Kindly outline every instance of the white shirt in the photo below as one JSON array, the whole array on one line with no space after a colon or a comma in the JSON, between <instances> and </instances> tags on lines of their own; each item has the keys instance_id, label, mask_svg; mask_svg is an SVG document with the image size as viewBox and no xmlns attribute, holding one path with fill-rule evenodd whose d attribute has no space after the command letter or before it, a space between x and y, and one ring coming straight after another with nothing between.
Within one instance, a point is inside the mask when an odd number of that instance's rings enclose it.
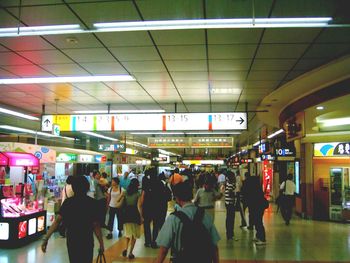
<instances>
[{"instance_id":1,"label":"white shirt","mask_svg":"<svg viewBox=\"0 0 350 263\"><path fill-rule=\"evenodd\" d=\"M241 178L238 174L238 176L236 176L236 185L235 192L238 193L236 192L241 192L242 182Z\"/></svg>"},{"instance_id":2,"label":"white shirt","mask_svg":"<svg viewBox=\"0 0 350 263\"><path fill-rule=\"evenodd\" d=\"M118 187L120 188L116 191L113 191L111 186L108 190L108 192L111 196L110 199L109 206L115 208L117 207L117 201L122 192L121 187Z\"/></svg>"},{"instance_id":3,"label":"white shirt","mask_svg":"<svg viewBox=\"0 0 350 263\"><path fill-rule=\"evenodd\" d=\"M289 180L285 181L281 184L280 189L283 190L284 190L285 184L286 182L286 188L284 192L285 195L294 195L296 188L296 187L293 181Z\"/></svg>"}]
</instances>

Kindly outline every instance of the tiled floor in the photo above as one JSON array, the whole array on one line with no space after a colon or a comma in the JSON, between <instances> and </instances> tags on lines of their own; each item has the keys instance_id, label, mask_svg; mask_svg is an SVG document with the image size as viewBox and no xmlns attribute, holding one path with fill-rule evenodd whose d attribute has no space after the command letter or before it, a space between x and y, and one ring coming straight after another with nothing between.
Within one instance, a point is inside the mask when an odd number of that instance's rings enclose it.
<instances>
[{"instance_id":1,"label":"tiled floor","mask_svg":"<svg viewBox=\"0 0 350 263\"><path fill-rule=\"evenodd\" d=\"M240 222L240 218L238 213L236 214L235 235L238 241L225 241L225 211L222 207L222 204L218 203L216 212L215 223L221 235L222 239L219 243L220 262L226 263L237 262L267 262L271 263L308 262L350 262L350 224L304 220L294 216L290 226L286 226L282 220L280 214L275 214L275 208L271 207L266 212L264 217L267 239L267 245L260 247L255 246L252 241L253 235L253 231L239 228ZM38 263L47 262L51 263L68 262L65 241L64 239L55 234L49 242L47 254L43 254L40 249L40 241L36 241L24 247L16 249L0 249L0 263L10 263L17 262L30 263L34 262ZM130 262L131 260L121 257L121 252L123 249L124 239L115 238L111 240L105 240L107 263ZM143 247L144 242L142 238L137 241L134 253L136 257L132 262L137 263L153 262L158 250ZM105 235L107 230L103 230Z\"/></svg>"}]
</instances>

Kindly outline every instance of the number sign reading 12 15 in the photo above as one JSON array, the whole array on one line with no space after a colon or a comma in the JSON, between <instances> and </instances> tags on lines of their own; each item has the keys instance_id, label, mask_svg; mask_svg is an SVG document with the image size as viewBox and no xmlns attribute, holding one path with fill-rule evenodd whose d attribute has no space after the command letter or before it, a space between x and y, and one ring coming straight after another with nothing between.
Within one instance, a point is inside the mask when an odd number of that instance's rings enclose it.
<instances>
[{"instance_id":1,"label":"number sign reading 12 15","mask_svg":"<svg viewBox=\"0 0 350 263\"><path fill-rule=\"evenodd\" d=\"M62 131L204 131L227 130L247 130L247 114L243 112L226 112L222 113L170 113L148 114L106 114L84 115L42 115L42 131L51 131L53 123L59 125Z\"/></svg>"}]
</instances>

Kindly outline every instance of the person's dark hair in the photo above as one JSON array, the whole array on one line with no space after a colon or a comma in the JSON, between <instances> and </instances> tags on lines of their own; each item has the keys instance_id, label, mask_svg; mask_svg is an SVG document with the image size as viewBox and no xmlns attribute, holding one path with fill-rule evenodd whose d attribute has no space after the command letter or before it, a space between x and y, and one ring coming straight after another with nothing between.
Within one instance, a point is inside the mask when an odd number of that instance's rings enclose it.
<instances>
[{"instance_id":1,"label":"person's dark hair","mask_svg":"<svg viewBox=\"0 0 350 263\"><path fill-rule=\"evenodd\" d=\"M250 173L249 172L245 172L244 176L245 174L245 178L246 178L250 177Z\"/></svg>"},{"instance_id":2,"label":"person's dark hair","mask_svg":"<svg viewBox=\"0 0 350 263\"><path fill-rule=\"evenodd\" d=\"M96 175L99 174L100 174L100 172L96 170L95 171L94 169L93 174L94 179Z\"/></svg>"},{"instance_id":3,"label":"person's dark hair","mask_svg":"<svg viewBox=\"0 0 350 263\"><path fill-rule=\"evenodd\" d=\"M133 178L130 182L130 183L127 189L127 194L130 195L131 195L137 192L138 190L139 185L139 181L135 178Z\"/></svg>"},{"instance_id":4,"label":"person's dark hair","mask_svg":"<svg viewBox=\"0 0 350 263\"><path fill-rule=\"evenodd\" d=\"M107 176L108 176L106 172L104 172L101 174L103 178L107 178Z\"/></svg>"},{"instance_id":5,"label":"person's dark hair","mask_svg":"<svg viewBox=\"0 0 350 263\"><path fill-rule=\"evenodd\" d=\"M166 176L165 176L164 172L163 172L159 174L159 179L165 181L166 180Z\"/></svg>"},{"instance_id":6,"label":"person's dark hair","mask_svg":"<svg viewBox=\"0 0 350 263\"><path fill-rule=\"evenodd\" d=\"M289 173L287 176L287 180L292 180L293 179L293 175Z\"/></svg>"},{"instance_id":7,"label":"person's dark hair","mask_svg":"<svg viewBox=\"0 0 350 263\"><path fill-rule=\"evenodd\" d=\"M76 176L72 183L72 188L75 196L84 195L89 191L90 185L88 181L85 176Z\"/></svg>"},{"instance_id":8,"label":"person's dark hair","mask_svg":"<svg viewBox=\"0 0 350 263\"><path fill-rule=\"evenodd\" d=\"M113 177L112 180L113 181L117 184L119 185L120 183L120 179L117 177Z\"/></svg>"},{"instance_id":9,"label":"person's dark hair","mask_svg":"<svg viewBox=\"0 0 350 263\"><path fill-rule=\"evenodd\" d=\"M71 185L74 179L74 177L70 175L71 176L68 176L66 180L66 184L67 184Z\"/></svg>"},{"instance_id":10,"label":"person's dark hair","mask_svg":"<svg viewBox=\"0 0 350 263\"><path fill-rule=\"evenodd\" d=\"M186 180L185 182L181 182L175 185L173 189L173 192L174 196L183 201L191 201L193 198L192 187Z\"/></svg>"},{"instance_id":11,"label":"person's dark hair","mask_svg":"<svg viewBox=\"0 0 350 263\"><path fill-rule=\"evenodd\" d=\"M179 168L176 167L174 170L174 173L179 173Z\"/></svg>"},{"instance_id":12,"label":"person's dark hair","mask_svg":"<svg viewBox=\"0 0 350 263\"><path fill-rule=\"evenodd\" d=\"M234 181L235 177L235 176L234 172L231 171L227 171L226 176L227 178L230 182Z\"/></svg>"}]
</instances>

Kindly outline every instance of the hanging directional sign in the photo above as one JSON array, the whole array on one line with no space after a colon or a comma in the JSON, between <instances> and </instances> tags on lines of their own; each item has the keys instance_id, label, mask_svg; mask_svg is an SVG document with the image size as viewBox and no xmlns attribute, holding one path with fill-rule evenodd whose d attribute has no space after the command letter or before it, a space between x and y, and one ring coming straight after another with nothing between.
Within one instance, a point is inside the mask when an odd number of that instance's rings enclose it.
<instances>
[{"instance_id":1,"label":"hanging directional sign","mask_svg":"<svg viewBox=\"0 0 350 263\"><path fill-rule=\"evenodd\" d=\"M247 130L247 114L244 112L223 112L221 113L188 113L144 114L107 114L85 115L42 115L42 131L52 131L52 123L59 124L61 131L206 131L229 130Z\"/></svg>"},{"instance_id":2,"label":"hanging directional sign","mask_svg":"<svg viewBox=\"0 0 350 263\"><path fill-rule=\"evenodd\" d=\"M53 135L60 136L60 126L56 124L53 124L53 128L52 133Z\"/></svg>"}]
</instances>

